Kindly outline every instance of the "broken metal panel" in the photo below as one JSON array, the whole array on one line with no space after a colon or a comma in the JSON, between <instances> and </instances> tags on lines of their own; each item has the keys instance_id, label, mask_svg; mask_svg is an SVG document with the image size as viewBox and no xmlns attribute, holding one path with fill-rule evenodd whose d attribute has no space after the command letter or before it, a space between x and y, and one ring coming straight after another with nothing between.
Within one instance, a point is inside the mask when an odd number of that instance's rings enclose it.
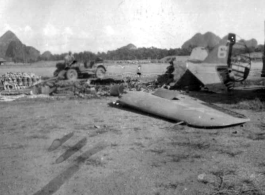
<instances>
[{"instance_id":1,"label":"broken metal panel","mask_svg":"<svg viewBox=\"0 0 265 195\"><path fill-rule=\"evenodd\" d=\"M205 85L215 83L223 83L222 77L220 75L217 70L217 66L213 66L212 64L202 63L204 64L199 64L195 63L187 62L187 67L201 82ZM222 66L221 64L220 66Z\"/></svg>"},{"instance_id":2,"label":"broken metal panel","mask_svg":"<svg viewBox=\"0 0 265 195\"><path fill-rule=\"evenodd\" d=\"M230 33L227 39L221 40L219 44L207 55L206 51L202 50L202 48L194 48L191 55L189 60L184 65L177 63L177 65L173 64L176 69L173 74L174 74L174 81L177 83L183 77L188 70L199 80L198 84L201 83L206 87L209 85L219 84L223 84L230 89L231 86L226 84L231 81L232 83L242 81L246 79L249 73L250 65L242 64L238 65L234 63L231 63L231 56L232 48L234 44L235 40L235 35ZM224 90L225 86L221 89Z\"/></svg>"},{"instance_id":3,"label":"broken metal panel","mask_svg":"<svg viewBox=\"0 0 265 195\"><path fill-rule=\"evenodd\" d=\"M223 64L217 65L216 64L202 63L188 61L186 62L180 62L174 61L173 64L174 68L174 72L172 73L174 77L175 87L181 89L185 89L187 86L189 90L199 90L201 86L206 86L209 90L213 91L217 91L214 89L218 89L218 91L222 91L226 90L226 86L224 84L224 80L227 80L227 65Z\"/></svg>"},{"instance_id":4,"label":"broken metal panel","mask_svg":"<svg viewBox=\"0 0 265 195\"><path fill-rule=\"evenodd\" d=\"M187 69L186 64L186 62L174 60L173 63L174 68L174 72L172 73L174 76L174 81L176 81L176 82L183 76Z\"/></svg>"},{"instance_id":5,"label":"broken metal panel","mask_svg":"<svg viewBox=\"0 0 265 195\"><path fill-rule=\"evenodd\" d=\"M191 55L190 55L188 60L191 61L200 62L204 61L207 56L208 56L208 52L206 48L202 47L197 47L193 49L191 53Z\"/></svg>"},{"instance_id":6,"label":"broken metal panel","mask_svg":"<svg viewBox=\"0 0 265 195\"><path fill-rule=\"evenodd\" d=\"M196 90L200 90L200 86L204 85L190 70L186 70L185 72L180 79L176 82L175 86L177 86L175 87L181 89Z\"/></svg>"},{"instance_id":7,"label":"broken metal panel","mask_svg":"<svg viewBox=\"0 0 265 195\"><path fill-rule=\"evenodd\" d=\"M142 92L128 92L127 94L123 94L120 99L120 103L140 110L145 112L159 116L165 118L176 121L183 121L192 126L199 127L207 128L212 127L223 127L235 125L244 123L250 120L247 118L239 118L229 115L217 110L202 104L203 102L199 100L193 99L187 96L181 95L182 96L177 96L176 100L171 100L163 98L150 94Z\"/></svg>"},{"instance_id":8,"label":"broken metal panel","mask_svg":"<svg viewBox=\"0 0 265 195\"><path fill-rule=\"evenodd\" d=\"M178 98L176 97L182 94L178 91L174 90L169 90L161 88L157 89L154 93L151 93L156 96L170 100L172 100Z\"/></svg>"},{"instance_id":9,"label":"broken metal panel","mask_svg":"<svg viewBox=\"0 0 265 195\"><path fill-rule=\"evenodd\" d=\"M113 96L118 96L124 92L124 87L125 89L124 85L120 84L114 84L116 85L112 85L110 88L110 95Z\"/></svg>"}]
</instances>

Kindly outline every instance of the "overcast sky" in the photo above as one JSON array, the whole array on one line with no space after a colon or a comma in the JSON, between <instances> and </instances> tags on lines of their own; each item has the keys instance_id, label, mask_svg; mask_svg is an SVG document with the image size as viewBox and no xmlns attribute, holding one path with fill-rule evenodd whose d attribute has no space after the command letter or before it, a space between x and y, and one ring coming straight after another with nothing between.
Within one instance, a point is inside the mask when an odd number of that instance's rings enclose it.
<instances>
[{"instance_id":1,"label":"overcast sky","mask_svg":"<svg viewBox=\"0 0 265 195\"><path fill-rule=\"evenodd\" d=\"M265 0L153 0L0 0L0 36L8 30L13 31L23 43L34 47L41 52L48 50L54 53L60 53L70 51L74 52L87 51L98 52L112 50L125 45L132 43L138 47L179 48L183 43L197 32L204 33L210 31L221 37L233 32L245 39L256 38L259 44L264 43Z\"/></svg>"}]
</instances>

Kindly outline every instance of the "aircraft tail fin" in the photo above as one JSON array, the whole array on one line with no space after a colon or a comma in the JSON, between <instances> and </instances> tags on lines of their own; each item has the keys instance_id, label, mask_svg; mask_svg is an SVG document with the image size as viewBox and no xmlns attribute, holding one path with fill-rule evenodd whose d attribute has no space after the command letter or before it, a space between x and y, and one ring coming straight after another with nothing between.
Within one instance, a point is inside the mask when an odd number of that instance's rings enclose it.
<instances>
[{"instance_id":1,"label":"aircraft tail fin","mask_svg":"<svg viewBox=\"0 0 265 195\"><path fill-rule=\"evenodd\" d=\"M219 44L211 51L204 61L206 63L223 64L228 64L228 66L230 66L230 62L232 47L236 41L235 34L230 33L228 36L227 40L225 39L221 40Z\"/></svg>"}]
</instances>

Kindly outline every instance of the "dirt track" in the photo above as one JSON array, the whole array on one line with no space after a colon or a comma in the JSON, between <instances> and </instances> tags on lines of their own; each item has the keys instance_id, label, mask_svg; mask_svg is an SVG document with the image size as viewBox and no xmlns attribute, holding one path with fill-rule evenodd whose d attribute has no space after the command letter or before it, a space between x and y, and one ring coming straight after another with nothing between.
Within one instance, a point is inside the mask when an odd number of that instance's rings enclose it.
<instances>
[{"instance_id":1,"label":"dirt track","mask_svg":"<svg viewBox=\"0 0 265 195\"><path fill-rule=\"evenodd\" d=\"M54 194L67 195L96 194L100 195L109 194L200 194L231 194L252 192L248 194L261 194L265 192L264 183L265 175L264 152L265 146L264 142L265 136L264 112L239 109L237 111L249 117L252 121L243 125L224 129L200 129L184 126L180 126L168 121L131 110L124 110L107 105L117 98L108 98L104 99L78 100L51 100L45 99L23 100L7 103L0 103L1 113L0 160L1 158L0 171L1 178L0 183L1 194L38 195L43 194L47 195ZM230 109L242 104L244 109L244 101L256 101L254 97L250 98L227 96L209 96L209 94L197 94L192 95L209 101ZM60 138L74 131L74 135L54 151L47 151L55 138ZM60 163L59 157L67 151L72 154L64 161ZM79 146L71 149L71 147L79 142ZM85 154L82 158L78 156Z\"/></svg>"}]
</instances>

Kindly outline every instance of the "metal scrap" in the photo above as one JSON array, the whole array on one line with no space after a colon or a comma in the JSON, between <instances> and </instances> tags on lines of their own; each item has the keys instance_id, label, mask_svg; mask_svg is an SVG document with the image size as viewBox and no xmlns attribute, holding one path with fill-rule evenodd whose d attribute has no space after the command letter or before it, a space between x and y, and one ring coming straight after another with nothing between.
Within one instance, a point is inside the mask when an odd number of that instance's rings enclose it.
<instances>
[{"instance_id":1,"label":"metal scrap","mask_svg":"<svg viewBox=\"0 0 265 195\"><path fill-rule=\"evenodd\" d=\"M71 81L67 80L61 80L55 77L37 84L34 86L33 91L34 94L45 94L53 96L64 96L68 97L87 98L97 98L107 96L118 96L125 91L142 91L149 92L154 91L157 87L155 82L143 82L136 79L134 80L127 78L123 80L106 79L82 80Z\"/></svg>"},{"instance_id":2,"label":"metal scrap","mask_svg":"<svg viewBox=\"0 0 265 195\"><path fill-rule=\"evenodd\" d=\"M123 105L131 107L147 113L178 122L182 121L191 126L203 128L209 128L224 127L242 124L250 120L241 114L237 113L237 115L225 112L211 105L205 104L207 103L197 99L195 99L185 95L176 93L176 92L163 89L162 91L158 91L153 94L141 92L129 92L124 94L120 97L119 102L121 106Z\"/></svg>"},{"instance_id":3,"label":"metal scrap","mask_svg":"<svg viewBox=\"0 0 265 195\"><path fill-rule=\"evenodd\" d=\"M41 77L32 73L19 72L11 73L13 72L9 72L4 74L3 74L0 79L2 84L4 88L4 90L15 90L24 89L33 86L34 84L35 83L40 81Z\"/></svg>"}]
</instances>

